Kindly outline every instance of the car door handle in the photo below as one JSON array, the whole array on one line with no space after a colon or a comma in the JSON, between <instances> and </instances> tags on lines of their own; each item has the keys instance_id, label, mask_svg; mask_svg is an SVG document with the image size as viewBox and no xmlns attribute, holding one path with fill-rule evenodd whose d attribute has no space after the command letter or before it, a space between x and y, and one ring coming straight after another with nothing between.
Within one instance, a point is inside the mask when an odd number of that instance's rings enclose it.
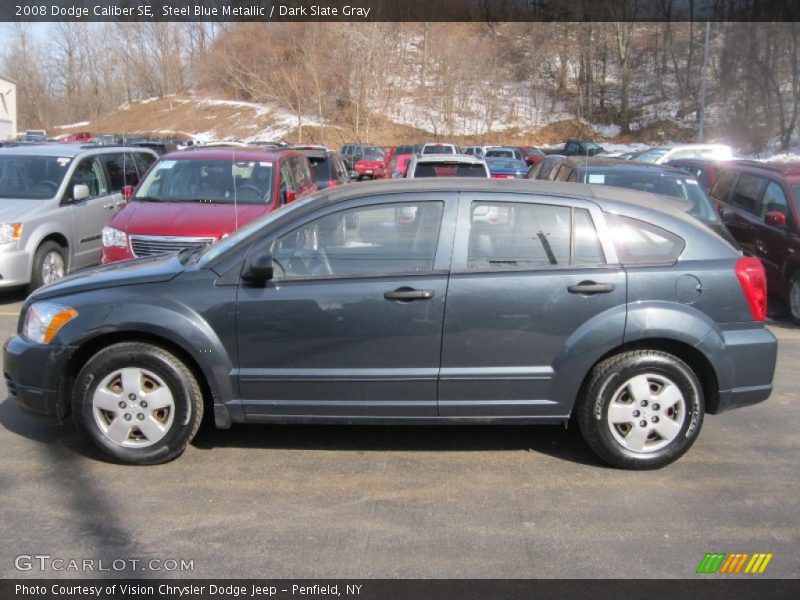
<instances>
[{"instance_id":1,"label":"car door handle","mask_svg":"<svg viewBox=\"0 0 800 600\"><path fill-rule=\"evenodd\" d=\"M393 300L408 301L430 299L435 295L433 290L417 290L410 288L400 288L396 290L384 293L384 298L388 300Z\"/></svg>"},{"instance_id":2,"label":"car door handle","mask_svg":"<svg viewBox=\"0 0 800 600\"><path fill-rule=\"evenodd\" d=\"M570 285L567 289L569 293L580 294L588 294L609 293L615 290L615 285L610 283L597 283L589 281L585 281L578 284Z\"/></svg>"}]
</instances>

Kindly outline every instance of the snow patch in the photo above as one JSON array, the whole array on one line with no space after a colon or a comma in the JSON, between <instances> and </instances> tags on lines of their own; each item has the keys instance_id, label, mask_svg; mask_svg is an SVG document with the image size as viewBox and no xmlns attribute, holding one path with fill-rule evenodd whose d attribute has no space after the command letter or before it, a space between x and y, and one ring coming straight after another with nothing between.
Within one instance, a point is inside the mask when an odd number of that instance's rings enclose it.
<instances>
[{"instance_id":1,"label":"snow patch","mask_svg":"<svg viewBox=\"0 0 800 600\"><path fill-rule=\"evenodd\" d=\"M55 129L66 129L79 128L86 127L90 125L90 121L83 121L70 124L60 125L54 126Z\"/></svg>"}]
</instances>

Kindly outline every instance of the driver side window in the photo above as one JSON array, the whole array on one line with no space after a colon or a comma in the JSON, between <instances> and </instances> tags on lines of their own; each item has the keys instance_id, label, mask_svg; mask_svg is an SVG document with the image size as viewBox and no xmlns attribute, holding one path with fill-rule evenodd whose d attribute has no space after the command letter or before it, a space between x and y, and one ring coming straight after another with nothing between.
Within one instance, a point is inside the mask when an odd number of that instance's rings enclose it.
<instances>
[{"instance_id":1,"label":"driver side window","mask_svg":"<svg viewBox=\"0 0 800 600\"><path fill-rule=\"evenodd\" d=\"M416 202L388 205L358 207L333 213L314 220L282 236L274 243L273 252L276 280L304 279L321 277L376 276L431 272L433 268L443 212L443 202Z\"/></svg>"}]
</instances>

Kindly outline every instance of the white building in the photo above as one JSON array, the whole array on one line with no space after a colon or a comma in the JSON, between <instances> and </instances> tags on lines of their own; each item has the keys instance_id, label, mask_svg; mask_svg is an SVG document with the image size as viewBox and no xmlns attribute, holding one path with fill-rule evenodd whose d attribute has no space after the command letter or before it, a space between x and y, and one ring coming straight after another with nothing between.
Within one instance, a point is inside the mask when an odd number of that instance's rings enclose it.
<instances>
[{"instance_id":1,"label":"white building","mask_svg":"<svg viewBox=\"0 0 800 600\"><path fill-rule=\"evenodd\" d=\"M17 113L16 84L14 81L0 76L0 141L16 137L17 133Z\"/></svg>"}]
</instances>

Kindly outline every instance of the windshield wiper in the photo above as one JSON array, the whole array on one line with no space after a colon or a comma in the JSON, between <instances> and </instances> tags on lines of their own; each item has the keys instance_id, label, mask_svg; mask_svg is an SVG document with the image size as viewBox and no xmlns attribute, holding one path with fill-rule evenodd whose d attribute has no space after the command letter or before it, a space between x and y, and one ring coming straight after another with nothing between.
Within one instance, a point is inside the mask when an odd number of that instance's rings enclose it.
<instances>
[{"instance_id":1,"label":"windshield wiper","mask_svg":"<svg viewBox=\"0 0 800 600\"><path fill-rule=\"evenodd\" d=\"M153 197L147 196L136 196L132 199L135 201L146 202L161 202L165 201L160 198Z\"/></svg>"}]
</instances>

